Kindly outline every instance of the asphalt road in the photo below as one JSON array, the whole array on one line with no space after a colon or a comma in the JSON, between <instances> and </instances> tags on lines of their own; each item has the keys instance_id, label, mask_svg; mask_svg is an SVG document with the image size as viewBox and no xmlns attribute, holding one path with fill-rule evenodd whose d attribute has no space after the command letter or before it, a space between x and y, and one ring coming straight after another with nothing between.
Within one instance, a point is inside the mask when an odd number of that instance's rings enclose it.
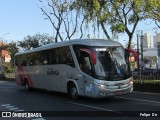
<instances>
[{"instance_id":1,"label":"asphalt road","mask_svg":"<svg viewBox=\"0 0 160 120\"><path fill-rule=\"evenodd\" d=\"M0 81L0 120L24 120L54 120L52 119L59 120L71 120L69 119L78 120L90 120L88 119L97 120L112 120L116 119L117 120L142 119L146 120L147 119L160 120L160 93L153 93L141 92L135 91L127 95L110 97L102 99L97 99L81 97L79 100L73 100L69 98L66 94L59 93L40 90L35 90L30 92L25 90L24 88L15 84L15 82L4 81ZM26 113L29 118L23 117L16 117L19 113L23 113L24 117ZM11 114L12 118L6 117Z\"/></svg>"}]
</instances>

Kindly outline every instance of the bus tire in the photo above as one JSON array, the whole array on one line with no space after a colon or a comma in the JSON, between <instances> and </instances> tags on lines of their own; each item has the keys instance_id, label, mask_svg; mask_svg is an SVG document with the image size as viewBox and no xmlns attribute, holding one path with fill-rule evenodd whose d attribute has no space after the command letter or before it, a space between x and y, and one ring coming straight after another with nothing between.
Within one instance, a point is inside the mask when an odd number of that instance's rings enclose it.
<instances>
[{"instance_id":1,"label":"bus tire","mask_svg":"<svg viewBox=\"0 0 160 120\"><path fill-rule=\"evenodd\" d=\"M73 83L72 83L67 87L69 87L68 92L69 96L73 99L78 99L79 98L78 93L78 91L76 85Z\"/></svg>"}]
</instances>

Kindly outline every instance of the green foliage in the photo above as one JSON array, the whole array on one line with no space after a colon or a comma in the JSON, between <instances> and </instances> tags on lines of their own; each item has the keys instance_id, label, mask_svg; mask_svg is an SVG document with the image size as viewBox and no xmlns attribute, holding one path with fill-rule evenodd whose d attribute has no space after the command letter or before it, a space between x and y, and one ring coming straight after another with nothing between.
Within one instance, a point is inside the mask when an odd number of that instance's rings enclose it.
<instances>
[{"instance_id":1,"label":"green foliage","mask_svg":"<svg viewBox=\"0 0 160 120\"><path fill-rule=\"evenodd\" d=\"M14 65L12 63L8 62L6 62L6 64L5 62L3 66L4 68L4 73L13 73L15 70Z\"/></svg>"},{"instance_id":2,"label":"green foliage","mask_svg":"<svg viewBox=\"0 0 160 120\"><path fill-rule=\"evenodd\" d=\"M40 46L54 42L53 39L54 38L47 35L49 34L36 34L32 36L30 35L29 35L26 37L25 37L23 41L17 41L19 42L18 46L22 48L24 50L28 50L32 48L40 47Z\"/></svg>"},{"instance_id":3,"label":"green foliage","mask_svg":"<svg viewBox=\"0 0 160 120\"><path fill-rule=\"evenodd\" d=\"M152 19L155 21L156 25L160 28L160 0L146 0L145 2L146 8L145 6L146 10L147 18Z\"/></svg>"},{"instance_id":4,"label":"green foliage","mask_svg":"<svg viewBox=\"0 0 160 120\"><path fill-rule=\"evenodd\" d=\"M126 27L125 25L121 23L118 23L111 26L112 31L117 31L115 32L121 33L125 31Z\"/></svg>"},{"instance_id":5,"label":"green foliage","mask_svg":"<svg viewBox=\"0 0 160 120\"><path fill-rule=\"evenodd\" d=\"M18 49L15 42L12 42L8 44L8 49L11 59L11 64L14 64L14 58L15 54L18 52Z\"/></svg>"},{"instance_id":6,"label":"green foliage","mask_svg":"<svg viewBox=\"0 0 160 120\"><path fill-rule=\"evenodd\" d=\"M101 8L100 4L98 0L93 0L93 4L95 11L99 11Z\"/></svg>"},{"instance_id":7,"label":"green foliage","mask_svg":"<svg viewBox=\"0 0 160 120\"><path fill-rule=\"evenodd\" d=\"M136 0L95 0L75 0L75 5L77 2L78 6L78 9L82 9L85 16L87 22L92 20L93 21L98 21L95 23L100 23L97 25L101 25L102 28L107 38L109 39L110 37L108 33L108 29L109 27L112 32L121 33L126 32L128 35L129 39L129 48L132 41L132 38L135 31L137 25L139 21L141 21L145 16L145 12L143 7L142 7L144 2L143 1L143 0L136 1Z\"/></svg>"},{"instance_id":8,"label":"green foliage","mask_svg":"<svg viewBox=\"0 0 160 120\"><path fill-rule=\"evenodd\" d=\"M131 47L132 39L134 33L137 26L140 21L148 19L154 19L158 27L160 27L160 0L72 0L74 1L70 1L69 8L70 12L74 10L79 11L77 12L85 18L86 28L88 28L89 24L93 22L93 31L95 31L97 26L98 31L100 26L101 27L107 39L111 38L109 33L112 31L112 33L122 33L126 32L128 36L128 47ZM54 11L54 6L56 6L59 2L61 7L65 2L69 4L69 1L59 1L57 0L53 3L56 5L49 4L51 8L51 10L53 9ZM27 43L22 44L22 46L29 50L32 45L38 46L38 42L34 41L36 42L31 45ZM60 26L56 28L57 34L57 36L61 34L58 33L60 33L58 28L60 28ZM53 18L58 15L52 13L56 13L56 11L55 11L50 12L54 15ZM50 22L52 22L53 26L58 26L54 24L54 20ZM60 15L59 20L60 20L64 17ZM30 46L29 47L28 49L28 46L26 47L26 44ZM49 0L52 4L53 1ZM52 17L49 16L50 20ZM59 25L61 25L61 21Z\"/></svg>"}]
</instances>

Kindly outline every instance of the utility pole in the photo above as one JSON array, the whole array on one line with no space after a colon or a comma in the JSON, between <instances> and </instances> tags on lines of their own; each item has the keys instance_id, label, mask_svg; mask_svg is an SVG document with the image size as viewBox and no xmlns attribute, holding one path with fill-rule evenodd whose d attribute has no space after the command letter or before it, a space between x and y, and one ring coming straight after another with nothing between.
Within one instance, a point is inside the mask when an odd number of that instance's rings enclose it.
<instances>
[{"instance_id":1,"label":"utility pole","mask_svg":"<svg viewBox=\"0 0 160 120\"><path fill-rule=\"evenodd\" d=\"M144 66L143 57L143 40L144 36L143 35L143 31L141 31L141 37L140 35L141 43L141 70L143 70L143 64Z\"/></svg>"},{"instance_id":2,"label":"utility pole","mask_svg":"<svg viewBox=\"0 0 160 120\"><path fill-rule=\"evenodd\" d=\"M138 56L137 61L137 69L138 77L140 74L139 69L140 71L139 66L139 37L137 33L137 52Z\"/></svg>"}]
</instances>

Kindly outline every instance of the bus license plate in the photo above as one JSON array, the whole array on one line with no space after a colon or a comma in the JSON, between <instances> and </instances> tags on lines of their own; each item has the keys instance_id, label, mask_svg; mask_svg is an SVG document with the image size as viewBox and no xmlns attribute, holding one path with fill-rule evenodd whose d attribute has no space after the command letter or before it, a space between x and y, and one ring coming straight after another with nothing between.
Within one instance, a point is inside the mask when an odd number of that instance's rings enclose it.
<instances>
[{"instance_id":1,"label":"bus license plate","mask_svg":"<svg viewBox=\"0 0 160 120\"><path fill-rule=\"evenodd\" d=\"M123 91L116 91L116 95L119 95L123 93Z\"/></svg>"}]
</instances>

